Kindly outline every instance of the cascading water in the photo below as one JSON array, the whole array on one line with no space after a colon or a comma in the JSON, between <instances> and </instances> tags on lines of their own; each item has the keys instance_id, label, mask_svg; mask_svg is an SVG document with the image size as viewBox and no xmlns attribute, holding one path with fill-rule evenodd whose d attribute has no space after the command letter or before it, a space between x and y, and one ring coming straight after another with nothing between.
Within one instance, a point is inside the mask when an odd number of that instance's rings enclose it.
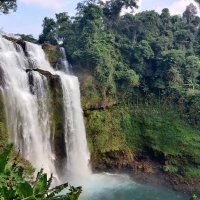
<instances>
[{"instance_id":1,"label":"cascading water","mask_svg":"<svg viewBox=\"0 0 200 200\"><path fill-rule=\"evenodd\" d=\"M7 118L7 122L10 135L10 141L14 142L16 146L24 156L27 159L38 169L43 168L48 174L53 173L58 182L67 176L72 176L77 174L81 175L90 174L89 161L90 156L88 151L81 107L80 102L79 82L77 78L66 74L68 71L66 67L67 61L62 58L63 67L65 72L55 71L49 64L41 47L31 43L26 43L26 55L20 45L7 40L0 36L0 66L4 75L5 84L3 88ZM62 167L65 174L60 174L56 168L55 165L56 154L55 154L52 140L54 139L51 135L50 125L51 121L50 116L50 97L47 78L36 71L31 71L32 82L30 87L30 83L27 70L39 69L47 71L54 75L59 76L62 84L65 121L65 135L66 161Z\"/></svg>"},{"instance_id":2,"label":"cascading water","mask_svg":"<svg viewBox=\"0 0 200 200\"><path fill-rule=\"evenodd\" d=\"M65 73L69 74L70 73L71 67L71 66L67 60L66 57L65 49L62 47L60 47L61 57L61 68L62 66L61 71L67 72Z\"/></svg>"},{"instance_id":3,"label":"cascading water","mask_svg":"<svg viewBox=\"0 0 200 200\"><path fill-rule=\"evenodd\" d=\"M80 99L79 84L77 77L66 75L59 73L58 74L60 75L62 82L63 94L64 98L65 124L65 138L67 157L67 167L68 177L71 176L73 177L77 175L80 176L84 175L85 176L91 174L90 169L88 164L89 162L89 157L90 159L89 153L87 149L87 143L85 135L85 129L83 121L82 111L80 103Z\"/></svg>"}]
</instances>

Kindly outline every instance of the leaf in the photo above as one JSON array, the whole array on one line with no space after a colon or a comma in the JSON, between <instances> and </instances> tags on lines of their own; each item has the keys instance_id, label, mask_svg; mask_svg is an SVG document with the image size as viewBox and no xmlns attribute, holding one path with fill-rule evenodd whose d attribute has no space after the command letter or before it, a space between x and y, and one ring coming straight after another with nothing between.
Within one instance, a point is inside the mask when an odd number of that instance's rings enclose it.
<instances>
[{"instance_id":1,"label":"leaf","mask_svg":"<svg viewBox=\"0 0 200 200\"><path fill-rule=\"evenodd\" d=\"M197 196L195 195L194 195L189 199L192 200L197 200Z\"/></svg>"},{"instance_id":2,"label":"leaf","mask_svg":"<svg viewBox=\"0 0 200 200\"><path fill-rule=\"evenodd\" d=\"M2 195L3 199L7 199L5 200L9 199L7 200L11 199L15 199L16 195L15 194L16 191L8 188L6 187L2 187L1 192L1 197Z\"/></svg>"},{"instance_id":3,"label":"leaf","mask_svg":"<svg viewBox=\"0 0 200 200\"><path fill-rule=\"evenodd\" d=\"M23 183L19 183L17 186L17 194L21 197L19 198L24 198L29 197L33 195L33 191L32 187L29 183L25 182Z\"/></svg>"},{"instance_id":4,"label":"leaf","mask_svg":"<svg viewBox=\"0 0 200 200\"><path fill-rule=\"evenodd\" d=\"M9 156L13 148L13 144L9 144L6 148L4 152L0 155L0 164L1 162L0 167L0 173L3 173L8 162Z\"/></svg>"},{"instance_id":5,"label":"leaf","mask_svg":"<svg viewBox=\"0 0 200 200\"><path fill-rule=\"evenodd\" d=\"M78 200L79 197L82 191L82 187L76 187L70 186L70 190L69 188L70 191L71 192L66 194L69 199L70 200Z\"/></svg>"},{"instance_id":6,"label":"leaf","mask_svg":"<svg viewBox=\"0 0 200 200\"><path fill-rule=\"evenodd\" d=\"M67 188L68 187L68 183L67 183L57 186L50 191L52 191L48 196L48 197L52 197L56 196L56 194L60 193L62 190Z\"/></svg>"},{"instance_id":7,"label":"leaf","mask_svg":"<svg viewBox=\"0 0 200 200\"><path fill-rule=\"evenodd\" d=\"M45 174L41 174L37 182L36 183L34 190L34 195L43 194L46 192L47 192L48 188L48 184L47 175L45 172Z\"/></svg>"}]
</instances>

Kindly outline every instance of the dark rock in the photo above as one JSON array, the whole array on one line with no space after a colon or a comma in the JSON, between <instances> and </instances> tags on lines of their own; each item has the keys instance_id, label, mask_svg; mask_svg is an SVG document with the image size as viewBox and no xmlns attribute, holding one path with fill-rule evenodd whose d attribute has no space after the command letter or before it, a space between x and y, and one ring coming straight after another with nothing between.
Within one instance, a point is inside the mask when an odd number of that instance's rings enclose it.
<instances>
[{"instance_id":1,"label":"dark rock","mask_svg":"<svg viewBox=\"0 0 200 200\"><path fill-rule=\"evenodd\" d=\"M66 170L61 168L63 167L66 161L67 155L65 147L65 119L63 103L63 97L62 86L61 81L59 76L53 74L48 71L43 70L39 69L26 69L27 74L28 72L29 79L30 89L34 95L34 91L33 89L34 85L33 74L32 72L37 72L42 75L46 77L48 82L49 87L50 103L50 107L49 107L51 115L50 120L51 118L51 142L53 150L54 151L56 156L55 160L55 164L56 168L58 171L58 173L62 174L62 170Z\"/></svg>"},{"instance_id":2,"label":"dark rock","mask_svg":"<svg viewBox=\"0 0 200 200\"><path fill-rule=\"evenodd\" d=\"M5 84L4 72L2 68L0 66L0 87L2 87L3 88Z\"/></svg>"},{"instance_id":3,"label":"dark rock","mask_svg":"<svg viewBox=\"0 0 200 200\"><path fill-rule=\"evenodd\" d=\"M3 37L8 40L12 42L13 42L13 43L15 46L16 50L18 50L18 48L17 44L21 46L25 55L28 56L28 54L26 48L26 42L20 39L18 39L6 36L5 34Z\"/></svg>"}]
</instances>

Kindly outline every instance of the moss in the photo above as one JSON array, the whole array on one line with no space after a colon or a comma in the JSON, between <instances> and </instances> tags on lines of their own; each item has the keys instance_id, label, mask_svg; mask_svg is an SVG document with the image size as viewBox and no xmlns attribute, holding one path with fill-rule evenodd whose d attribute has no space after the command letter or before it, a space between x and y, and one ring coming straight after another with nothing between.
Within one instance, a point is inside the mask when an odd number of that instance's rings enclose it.
<instances>
[{"instance_id":1,"label":"moss","mask_svg":"<svg viewBox=\"0 0 200 200\"><path fill-rule=\"evenodd\" d=\"M4 107L3 96L1 89L0 91L0 152L2 152L2 151L6 146L8 143L8 132L6 123L6 119Z\"/></svg>"},{"instance_id":2,"label":"moss","mask_svg":"<svg viewBox=\"0 0 200 200\"><path fill-rule=\"evenodd\" d=\"M51 102L50 100L51 120L51 133L54 149L56 156L56 158L55 163L58 169L60 169L65 158L66 158L65 139L65 119L63 103L63 95L61 81L59 77L55 78L48 78L48 80L50 91L50 96Z\"/></svg>"},{"instance_id":3,"label":"moss","mask_svg":"<svg viewBox=\"0 0 200 200\"><path fill-rule=\"evenodd\" d=\"M200 167L198 166L196 167L192 166L194 167L190 167L186 166L186 167L181 168L181 171L182 175L183 175L187 177L195 178L200 177Z\"/></svg>"},{"instance_id":4,"label":"moss","mask_svg":"<svg viewBox=\"0 0 200 200\"><path fill-rule=\"evenodd\" d=\"M31 178L30 179L34 176L35 169L30 162L23 157L19 152L13 151L10 158L9 162L12 163L14 163L15 159L16 160L18 164L24 168L25 175L27 179Z\"/></svg>"},{"instance_id":5,"label":"moss","mask_svg":"<svg viewBox=\"0 0 200 200\"><path fill-rule=\"evenodd\" d=\"M185 121L181 119L176 109L172 107L159 107L157 104L149 106L145 105L135 106L119 106L108 110L92 111L86 113L86 126L89 140L89 144L93 160L97 159L107 163L109 159L105 160L105 155L114 151L123 151L128 154L127 158L131 164L131 159L138 157L144 159L148 158L163 165L163 169L166 173L170 173L188 176L194 172L197 177L200 164L200 132L189 125L185 123ZM184 171L185 166L186 168L191 170Z\"/></svg>"},{"instance_id":6,"label":"moss","mask_svg":"<svg viewBox=\"0 0 200 200\"><path fill-rule=\"evenodd\" d=\"M125 144L123 138L123 137L120 133L120 120L119 122L117 112L112 113L108 111L90 111L87 113L86 122L86 126L89 139L89 145L92 152L96 152L98 151L103 152L120 150L125 148ZM115 115L115 118L113 118L113 115Z\"/></svg>"},{"instance_id":7,"label":"moss","mask_svg":"<svg viewBox=\"0 0 200 200\"><path fill-rule=\"evenodd\" d=\"M56 68L58 63L59 63L61 55L59 48L59 47L49 44L45 43L42 47L45 53L46 54L49 61L53 68Z\"/></svg>"},{"instance_id":8,"label":"moss","mask_svg":"<svg viewBox=\"0 0 200 200\"><path fill-rule=\"evenodd\" d=\"M82 74L81 75L80 79L79 77L81 88L81 101L83 110L96 109L100 109L108 107L110 107L117 104L117 101L114 95L110 94L106 94L103 98L101 87L96 84L95 78L93 75L89 74L90 73L86 71Z\"/></svg>"},{"instance_id":9,"label":"moss","mask_svg":"<svg viewBox=\"0 0 200 200\"><path fill-rule=\"evenodd\" d=\"M81 82L81 84L83 84L81 88L81 92L82 96L81 97L81 101L83 109L87 109L91 107L92 105L98 107L101 103L101 96L95 85L95 81L93 76L90 75L85 73L82 77Z\"/></svg>"},{"instance_id":10,"label":"moss","mask_svg":"<svg viewBox=\"0 0 200 200\"><path fill-rule=\"evenodd\" d=\"M164 171L171 174L176 174L178 172L178 168L175 166L171 165L167 165L165 166L164 167Z\"/></svg>"}]
</instances>

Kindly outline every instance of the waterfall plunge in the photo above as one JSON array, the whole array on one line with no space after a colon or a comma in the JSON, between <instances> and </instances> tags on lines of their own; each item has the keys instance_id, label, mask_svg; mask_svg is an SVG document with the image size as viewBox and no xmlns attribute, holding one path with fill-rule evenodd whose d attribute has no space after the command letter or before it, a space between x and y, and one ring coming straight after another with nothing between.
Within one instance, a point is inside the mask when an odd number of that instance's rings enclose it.
<instances>
[{"instance_id":1,"label":"waterfall plunge","mask_svg":"<svg viewBox=\"0 0 200 200\"><path fill-rule=\"evenodd\" d=\"M5 83L3 87L8 129L10 134L10 141L14 142L16 146L24 156L27 159L38 169L43 168L48 174L52 173L58 182L66 181L70 177L71 180L75 176L83 176L91 174L89 166L89 160L90 156L88 151L80 99L79 83L77 77L67 74L68 70L68 63L63 50L61 51L63 55L62 59L63 71L55 71L49 64L41 47L31 43L26 42L26 49L28 56L24 54L24 52L21 46L7 40L0 36L0 67L2 71ZM62 167L64 170L63 174L58 173L58 170L55 166L55 159L56 155L52 146L52 140L50 128L50 114L49 110L50 104L50 98L49 94L48 81L46 77L35 71L31 72L33 79L33 85L31 91L26 69L40 69L51 72L49 73L59 76L62 84L65 120L65 135L66 161Z\"/></svg>"}]
</instances>

